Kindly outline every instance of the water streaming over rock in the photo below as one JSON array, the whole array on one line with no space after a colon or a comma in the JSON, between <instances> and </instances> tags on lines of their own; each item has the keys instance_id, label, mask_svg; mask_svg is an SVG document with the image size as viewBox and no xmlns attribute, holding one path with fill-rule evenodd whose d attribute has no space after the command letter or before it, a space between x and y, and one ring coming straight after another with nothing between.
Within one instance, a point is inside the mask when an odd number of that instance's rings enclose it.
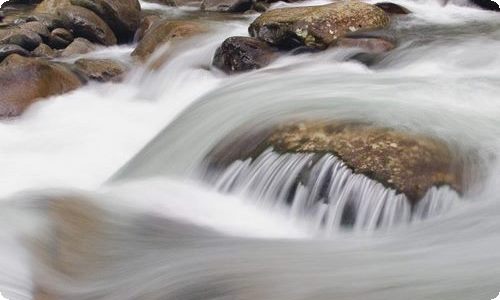
<instances>
[{"instance_id":1,"label":"water streaming over rock","mask_svg":"<svg viewBox=\"0 0 500 300\"><path fill-rule=\"evenodd\" d=\"M447 211L460 200L459 195L447 186L431 188L414 206L405 195L361 174L356 174L332 154L279 154L269 149L256 158L236 161L220 172L208 172L205 176L206 180L212 181L216 189L225 193L243 194L263 206L268 208L289 206L291 218L310 218L317 229L324 229L328 232L333 232L342 227L352 227L356 230L374 230L378 228L389 228L400 224L436 216Z\"/></svg>"}]
</instances>

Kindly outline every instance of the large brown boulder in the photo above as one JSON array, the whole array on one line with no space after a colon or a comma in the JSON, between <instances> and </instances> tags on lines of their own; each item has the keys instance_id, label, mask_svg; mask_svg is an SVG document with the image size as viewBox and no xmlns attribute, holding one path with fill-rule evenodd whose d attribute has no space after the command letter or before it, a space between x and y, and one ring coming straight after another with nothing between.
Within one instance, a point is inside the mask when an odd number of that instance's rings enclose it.
<instances>
[{"instance_id":1,"label":"large brown boulder","mask_svg":"<svg viewBox=\"0 0 500 300\"><path fill-rule=\"evenodd\" d=\"M13 54L6 58L0 65L0 104L0 117L2 118L20 115L29 105L46 97L64 93L75 89L81 86L82 82L76 75L61 64L52 63L42 59L28 58Z\"/></svg>"},{"instance_id":2,"label":"large brown boulder","mask_svg":"<svg viewBox=\"0 0 500 300\"><path fill-rule=\"evenodd\" d=\"M237 136L228 138L215 147L207 157L210 169L217 170L224 170L234 161L257 157L267 149L272 147L276 153L299 153L332 154L341 160L355 173L364 175L407 196L412 203L419 201L431 187L447 185L459 193L464 192L464 165L462 157L447 144L441 140L426 136L367 123L340 121L306 121L288 123L249 133L240 132Z\"/></svg>"},{"instance_id":3,"label":"large brown boulder","mask_svg":"<svg viewBox=\"0 0 500 300\"><path fill-rule=\"evenodd\" d=\"M363 174L387 186L405 194L412 201L417 201L423 197L429 188L433 186L449 185L457 191L462 192L462 167L458 164L448 146L442 141L425 136L400 131L393 129L374 126L369 124L334 122L325 123L317 122L304 122L277 127L264 142L279 152L288 152L332 153L341 159L356 173Z\"/></svg>"},{"instance_id":4,"label":"large brown boulder","mask_svg":"<svg viewBox=\"0 0 500 300\"><path fill-rule=\"evenodd\" d=\"M147 60L154 52L156 50L167 42L175 41L188 38L201 33L205 32L205 30L201 24L193 21L163 21L148 31L131 55L143 62Z\"/></svg>"},{"instance_id":5,"label":"large brown boulder","mask_svg":"<svg viewBox=\"0 0 500 300\"><path fill-rule=\"evenodd\" d=\"M75 36L82 37L87 39L92 42L108 46L117 44L117 40L115 35L109 26L97 15L93 12L85 8L77 6L70 6L57 10L58 14L63 20L69 24Z\"/></svg>"},{"instance_id":6,"label":"large brown boulder","mask_svg":"<svg viewBox=\"0 0 500 300\"><path fill-rule=\"evenodd\" d=\"M213 65L227 73L233 73L258 69L266 66L278 57L276 50L271 47L266 43L255 38L249 37L230 37L223 42L214 55Z\"/></svg>"},{"instance_id":7,"label":"large brown boulder","mask_svg":"<svg viewBox=\"0 0 500 300\"><path fill-rule=\"evenodd\" d=\"M141 6L138 0L71 0L71 3L78 6L84 7L94 12L108 24L114 32L119 41L123 42L127 42L131 40L140 23Z\"/></svg>"},{"instance_id":8,"label":"large brown boulder","mask_svg":"<svg viewBox=\"0 0 500 300\"><path fill-rule=\"evenodd\" d=\"M383 28L389 25L390 19L384 11L376 6L361 2L355 1L346 2L342 1L330 4L317 6L282 8L267 11L260 16L250 25L249 30L250 35L258 38L275 46L288 49L306 46L307 47L317 49L323 49L334 43L341 37L350 32Z\"/></svg>"}]
</instances>

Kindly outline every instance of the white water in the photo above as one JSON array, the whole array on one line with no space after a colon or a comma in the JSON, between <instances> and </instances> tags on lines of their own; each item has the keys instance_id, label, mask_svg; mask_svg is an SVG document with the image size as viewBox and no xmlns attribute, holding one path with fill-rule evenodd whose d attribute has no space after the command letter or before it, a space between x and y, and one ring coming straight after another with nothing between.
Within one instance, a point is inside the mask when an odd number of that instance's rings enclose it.
<instances>
[{"instance_id":1,"label":"white water","mask_svg":"<svg viewBox=\"0 0 500 300\"><path fill-rule=\"evenodd\" d=\"M317 159L314 154L287 154L281 155L268 149L254 160L236 161L221 172L208 172L205 176L207 181L213 181L216 189L221 192L245 195L271 210L284 209L290 205L289 212L292 219L309 219L318 231L324 230L331 235L342 226L351 226L356 230L370 231L382 228L392 228L398 225L437 216L450 210L453 205L459 204L460 196L448 187L431 188L412 211L411 203L405 195L399 194L395 190L386 188L381 184L361 174L355 174L341 161L330 154ZM311 171L307 177L303 175L306 171Z\"/></svg>"},{"instance_id":2,"label":"white water","mask_svg":"<svg viewBox=\"0 0 500 300\"><path fill-rule=\"evenodd\" d=\"M500 74L500 20L497 14L456 6L442 8L433 1L400 1L416 14L398 22L400 46L371 69L356 62L343 62L353 52L332 50L323 53L284 57L262 70L229 78L209 67L212 54L223 39L233 35L244 35L251 18L221 22L211 21L212 33L180 50L170 63L156 73L136 69L123 84L92 85L78 91L36 104L21 119L0 122L0 195L5 197L27 189L42 188L86 189L91 192L80 192L111 211L111 217L105 219L113 229L104 233L108 244L113 261L105 264L89 279L75 282L53 273L43 279L66 299L358 299L492 299L500 288L500 202L499 196L500 167L492 157L500 151ZM192 180L198 173L211 149L229 135L238 134L240 128L259 127L296 116L368 120L382 124L438 136L462 149L475 149L485 164L483 184L447 214L425 221L380 232L340 233L327 239L315 237L314 228L307 219L291 218L286 210L257 207L239 197L223 196ZM45 227L45 211L22 201L37 202L37 197L20 194L17 202L3 204L0 255L0 290L11 299L30 299L32 287L28 256L12 234L21 231L44 239L39 230ZM172 124L162 131L153 142L115 177L125 182L109 184L106 180L167 124ZM152 214L168 222L158 231L144 232ZM106 53L122 59L132 48L119 48ZM145 217L144 225L132 222L136 215ZM158 175L169 179L144 180ZM194 227L193 223L217 232Z\"/></svg>"}]
</instances>

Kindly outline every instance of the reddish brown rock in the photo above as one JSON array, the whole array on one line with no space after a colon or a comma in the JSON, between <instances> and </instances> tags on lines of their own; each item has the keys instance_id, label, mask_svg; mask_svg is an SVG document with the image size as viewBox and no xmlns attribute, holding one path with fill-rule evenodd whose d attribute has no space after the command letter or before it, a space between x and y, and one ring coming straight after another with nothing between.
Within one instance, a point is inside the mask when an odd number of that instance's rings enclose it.
<instances>
[{"instance_id":1,"label":"reddish brown rock","mask_svg":"<svg viewBox=\"0 0 500 300\"><path fill-rule=\"evenodd\" d=\"M45 60L32 58L27 58L14 54L6 58L0 65L0 104L0 118L19 116L25 109L33 103L49 96L60 94L76 89L82 85L81 80L72 72L62 65L49 62Z\"/></svg>"}]
</instances>

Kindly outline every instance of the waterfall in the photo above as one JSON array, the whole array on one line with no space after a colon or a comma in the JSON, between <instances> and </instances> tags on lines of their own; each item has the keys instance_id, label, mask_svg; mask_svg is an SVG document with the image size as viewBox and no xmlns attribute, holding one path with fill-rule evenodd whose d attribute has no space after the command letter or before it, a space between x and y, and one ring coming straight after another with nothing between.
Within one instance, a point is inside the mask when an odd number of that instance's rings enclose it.
<instances>
[{"instance_id":1,"label":"waterfall","mask_svg":"<svg viewBox=\"0 0 500 300\"><path fill-rule=\"evenodd\" d=\"M431 188L417 204L413 205L406 196L362 174L356 174L339 159L331 154L294 153L280 154L269 148L255 159L239 160L234 162L221 172L209 171L205 178L211 178L216 189L225 193L242 194L264 206L275 207L288 207L291 217L312 218L317 228L321 228L330 233L343 227L351 227L355 230L374 230L378 228L386 228L439 215L449 210L455 202L460 201L460 196L447 186Z\"/></svg>"}]
</instances>

